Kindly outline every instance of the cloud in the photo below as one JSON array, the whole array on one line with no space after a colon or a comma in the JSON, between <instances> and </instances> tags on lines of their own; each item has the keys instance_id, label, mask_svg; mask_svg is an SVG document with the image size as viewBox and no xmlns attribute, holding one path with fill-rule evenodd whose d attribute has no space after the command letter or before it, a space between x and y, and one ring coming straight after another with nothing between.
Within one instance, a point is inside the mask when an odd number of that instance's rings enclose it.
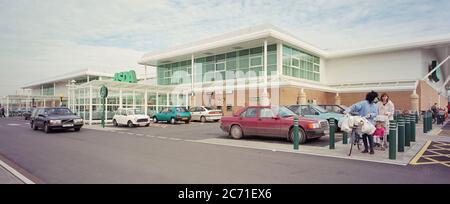
<instances>
[{"instance_id":1,"label":"cloud","mask_svg":"<svg viewBox=\"0 0 450 204\"><path fill-rule=\"evenodd\" d=\"M450 33L449 17L450 1L442 0L427 1L423 0L322 0L315 1L305 0L248 0L244 1L230 0L225 1L211 0L180 0L176 1L156 0L68 0L64 1L54 0L41 1L37 0L18 0L14 1L0 0L0 70L4 78L9 79L0 81L0 95L11 93L21 85L56 74L60 74L82 68L92 67L112 70L133 68L142 69L136 62L144 52L155 51L255 25L266 23L272 24L320 48L333 50L374 46L436 36Z\"/></svg>"}]
</instances>

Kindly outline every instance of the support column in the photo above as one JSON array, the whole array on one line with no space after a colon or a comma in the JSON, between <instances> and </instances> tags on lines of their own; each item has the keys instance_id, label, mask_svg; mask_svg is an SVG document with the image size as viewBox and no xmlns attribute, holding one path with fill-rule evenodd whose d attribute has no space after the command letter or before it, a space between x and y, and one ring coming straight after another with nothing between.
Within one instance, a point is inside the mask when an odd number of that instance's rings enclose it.
<instances>
[{"instance_id":1,"label":"support column","mask_svg":"<svg viewBox=\"0 0 450 204\"><path fill-rule=\"evenodd\" d=\"M148 115L148 92L149 91L145 90L144 97L144 109L145 115Z\"/></svg>"},{"instance_id":2,"label":"support column","mask_svg":"<svg viewBox=\"0 0 450 204\"><path fill-rule=\"evenodd\" d=\"M89 124L92 125L92 114L93 112L92 107L93 109L92 100L93 93L92 85L90 85L89 88L89 93L90 91L89 96Z\"/></svg>"},{"instance_id":3,"label":"support column","mask_svg":"<svg viewBox=\"0 0 450 204\"><path fill-rule=\"evenodd\" d=\"M264 78L263 76L264 81L263 86L262 100L261 105L269 105L270 103L268 99L268 91L267 86L268 82L267 69L267 58L268 54L267 47L267 40L264 40L264 47L263 53L264 51L263 62L263 70Z\"/></svg>"},{"instance_id":4,"label":"support column","mask_svg":"<svg viewBox=\"0 0 450 204\"><path fill-rule=\"evenodd\" d=\"M136 109L136 103L135 90L133 90L133 96L132 94L133 99L132 97L133 105L133 107L132 105L133 109Z\"/></svg>"},{"instance_id":5,"label":"support column","mask_svg":"<svg viewBox=\"0 0 450 204\"><path fill-rule=\"evenodd\" d=\"M170 93L167 93L166 95L167 99L166 104L168 106L170 106Z\"/></svg>"},{"instance_id":6,"label":"support column","mask_svg":"<svg viewBox=\"0 0 450 204\"><path fill-rule=\"evenodd\" d=\"M304 88L301 88L301 90L299 94L299 104L302 105L307 105L307 96L305 92L304 93Z\"/></svg>"},{"instance_id":7,"label":"support column","mask_svg":"<svg viewBox=\"0 0 450 204\"><path fill-rule=\"evenodd\" d=\"M339 94L340 93L336 93L335 100L335 104L337 105L341 105L341 98Z\"/></svg>"},{"instance_id":8,"label":"support column","mask_svg":"<svg viewBox=\"0 0 450 204\"><path fill-rule=\"evenodd\" d=\"M156 100L155 104L156 106L156 110L154 111L159 112L159 92L156 92Z\"/></svg>"},{"instance_id":9,"label":"support column","mask_svg":"<svg viewBox=\"0 0 450 204\"><path fill-rule=\"evenodd\" d=\"M122 89L120 89L119 92L119 108L123 108L123 94L122 96L123 92L122 94Z\"/></svg>"},{"instance_id":10,"label":"support column","mask_svg":"<svg viewBox=\"0 0 450 204\"><path fill-rule=\"evenodd\" d=\"M278 43L277 44L277 72L278 76L281 76L282 75L283 61L283 46L281 42L280 42Z\"/></svg>"},{"instance_id":11,"label":"support column","mask_svg":"<svg viewBox=\"0 0 450 204\"><path fill-rule=\"evenodd\" d=\"M188 102L189 104L189 95L187 92L185 95L185 106L187 110L189 106Z\"/></svg>"},{"instance_id":12,"label":"support column","mask_svg":"<svg viewBox=\"0 0 450 204\"><path fill-rule=\"evenodd\" d=\"M6 116L9 117L9 106L10 100L8 99L10 99L8 95L6 98Z\"/></svg>"},{"instance_id":13,"label":"support column","mask_svg":"<svg viewBox=\"0 0 450 204\"><path fill-rule=\"evenodd\" d=\"M412 107L410 107L412 111L416 111L419 112L419 97L416 93L416 91L414 91L410 96L411 106Z\"/></svg>"},{"instance_id":14,"label":"support column","mask_svg":"<svg viewBox=\"0 0 450 204\"><path fill-rule=\"evenodd\" d=\"M195 70L195 58L193 54L191 56L191 91L188 97L192 98L191 99L192 104L195 104L194 87L195 80L194 76Z\"/></svg>"}]
</instances>

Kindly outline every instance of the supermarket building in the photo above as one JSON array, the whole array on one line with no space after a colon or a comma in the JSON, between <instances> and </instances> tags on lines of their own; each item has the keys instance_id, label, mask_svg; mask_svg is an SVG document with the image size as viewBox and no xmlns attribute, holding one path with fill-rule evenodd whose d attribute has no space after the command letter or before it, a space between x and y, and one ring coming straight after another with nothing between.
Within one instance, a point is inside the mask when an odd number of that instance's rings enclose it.
<instances>
[{"instance_id":1,"label":"supermarket building","mask_svg":"<svg viewBox=\"0 0 450 204\"><path fill-rule=\"evenodd\" d=\"M371 48L340 51L325 51L307 43L270 25L261 25L162 51L145 54L139 61L141 65L156 67L158 86L173 86L189 94L189 105L213 105L223 109L225 116L244 106L268 103L264 98L270 97L269 103L282 105L315 103L320 104L338 104L349 105L363 99L368 91L387 92L396 105L397 109L403 110L420 111L428 110L432 104L437 103L441 106L446 106L448 102L447 90L450 71L450 38L438 39Z\"/></svg>"}]
</instances>

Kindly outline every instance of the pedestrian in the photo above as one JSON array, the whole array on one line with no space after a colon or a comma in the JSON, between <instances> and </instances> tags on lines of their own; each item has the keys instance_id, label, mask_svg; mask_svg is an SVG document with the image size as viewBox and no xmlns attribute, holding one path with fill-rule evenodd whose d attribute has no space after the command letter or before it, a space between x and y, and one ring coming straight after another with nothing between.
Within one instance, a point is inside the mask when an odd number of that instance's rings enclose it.
<instances>
[{"instance_id":1,"label":"pedestrian","mask_svg":"<svg viewBox=\"0 0 450 204\"><path fill-rule=\"evenodd\" d=\"M436 103L429 109L431 109L432 115L432 123L435 123L438 115L438 110L437 103Z\"/></svg>"},{"instance_id":2,"label":"pedestrian","mask_svg":"<svg viewBox=\"0 0 450 204\"><path fill-rule=\"evenodd\" d=\"M1 106L0 111L0 118L6 117L5 114L5 110L3 106Z\"/></svg>"},{"instance_id":3,"label":"pedestrian","mask_svg":"<svg viewBox=\"0 0 450 204\"><path fill-rule=\"evenodd\" d=\"M378 101L378 93L373 91L367 93L365 100L363 100L354 104L345 111L345 113L351 113L356 112L359 116L364 117L371 123L374 125L374 120L377 115L377 108L376 104ZM371 135L364 133L363 135L364 151L361 153L367 153L374 154L374 141L373 134Z\"/></svg>"},{"instance_id":4,"label":"pedestrian","mask_svg":"<svg viewBox=\"0 0 450 204\"><path fill-rule=\"evenodd\" d=\"M382 137L383 141L383 143L386 147L387 141L386 142L387 134L389 131L389 122L390 120L394 120L395 109L395 105L394 104L390 99L389 95L386 93L382 93L381 96L381 101L376 105L378 106L377 110L377 114L380 116L386 116L388 120L384 121L384 127L385 131L384 132L384 136Z\"/></svg>"}]
</instances>

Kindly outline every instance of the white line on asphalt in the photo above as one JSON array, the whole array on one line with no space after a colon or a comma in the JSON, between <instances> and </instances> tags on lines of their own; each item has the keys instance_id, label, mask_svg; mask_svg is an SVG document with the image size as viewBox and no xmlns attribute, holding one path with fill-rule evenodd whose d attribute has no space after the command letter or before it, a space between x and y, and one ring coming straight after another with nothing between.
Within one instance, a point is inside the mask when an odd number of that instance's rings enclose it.
<instances>
[{"instance_id":1,"label":"white line on asphalt","mask_svg":"<svg viewBox=\"0 0 450 204\"><path fill-rule=\"evenodd\" d=\"M159 136L156 138L163 139L169 139L167 137L163 137Z\"/></svg>"},{"instance_id":2,"label":"white line on asphalt","mask_svg":"<svg viewBox=\"0 0 450 204\"><path fill-rule=\"evenodd\" d=\"M183 139L175 138L168 138L171 140L177 141L181 141Z\"/></svg>"},{"instance_id":3,"label":"white line on asphalt","mask_svg":"<svg viewBox=\"0 0 450 204\"><path fill-rule=\"evenodd\" d=\"M27 178L19 172L17 171L13 168L1 160L0 161L0 166L7 170L8 171L24 183L27 184L35 184L34 182Z\"/></svg>"},{"instance_id":4,"label":"white line on asphalt","mask_svg":"<svg viewBox=\"0 0 450 204\"><path fill-rule=\"evenodd\" d=\"M138 136L144 136L144 134L135 134Z\"/></svg>"},{"instance_id":5,"label":"white line on asphalt","mask_svg":"<svg viewBox=\"0 0 450 204\"><path fill-rule=\"evenodd\" d=\"M21 124L17 124L14 123L10 124L6 124L9 126L21 126Z\"/></svg>"}]
</instances>

